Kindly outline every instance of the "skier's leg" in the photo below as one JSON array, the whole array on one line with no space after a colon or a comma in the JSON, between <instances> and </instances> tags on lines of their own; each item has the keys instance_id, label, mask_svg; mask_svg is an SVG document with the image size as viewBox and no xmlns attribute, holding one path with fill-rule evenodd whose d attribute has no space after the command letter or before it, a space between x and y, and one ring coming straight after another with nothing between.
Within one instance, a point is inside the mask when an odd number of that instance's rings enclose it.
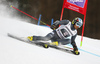
<instances>
[{"instance_id":1,"label":"skier's leg","mask_svg":"<svg viewBox=\"0 0 100 64\"><path fill-rule=\"evenodd\" d=\"M57 42L58 40L59 44L65 45L71 43L71 39L58 39Z\"/></svg>"},{"instance_id":2,"label":"skier's leg","mask_svg":"<svg viewBox=\"0 0 100 64\"><path fill-rule=\"evenodd\" d=\"M54 35L52 32L50 33L43 37L44 36L33 36L27 38L31 41L35 41L40 40L47 41L51 39Z\"/></svg>"}]
</instances>

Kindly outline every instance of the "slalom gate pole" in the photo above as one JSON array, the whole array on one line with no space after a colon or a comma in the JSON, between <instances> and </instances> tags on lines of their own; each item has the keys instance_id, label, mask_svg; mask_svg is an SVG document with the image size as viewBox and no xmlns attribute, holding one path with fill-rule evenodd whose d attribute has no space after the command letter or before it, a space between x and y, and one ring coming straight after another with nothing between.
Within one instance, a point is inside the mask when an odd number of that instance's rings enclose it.
<instances>
[{"instance_id":1,"label":"slalom gate pole","mask_svg":"<svg viewBox=\"0 0 100 64\"><path fill-rule=\"evenodd\" d=\"M84 15L84 18L83 27L81 39L80 47L82 47L83 37L84 32L85 24L86 15Z\"/></svg>"},{"instance_id":2,"label":"slalom gate pole","mask_svg":"<svg viewBox=\"0 0 100 64\"><path fill-rule=\"evenodd\" d=\"M36 20L38 20L38 19L22 11L18 9L11 5L10 7L15 8L13 9L17 10L22 13ZM39 22L44 23L42 24L46 25L50 27L51 26L42 21Z\"/></svg>"},{"instance_id":3,"label":"slalom gate pole","mask_svg":"<svg viewBox=\"0 0 100 64\"><path fill-rule=\"evenodd\" d=\"M40 25L41 15L42 17L41 13L39 16L38 25Z\"/></svg>"}]
</instances>

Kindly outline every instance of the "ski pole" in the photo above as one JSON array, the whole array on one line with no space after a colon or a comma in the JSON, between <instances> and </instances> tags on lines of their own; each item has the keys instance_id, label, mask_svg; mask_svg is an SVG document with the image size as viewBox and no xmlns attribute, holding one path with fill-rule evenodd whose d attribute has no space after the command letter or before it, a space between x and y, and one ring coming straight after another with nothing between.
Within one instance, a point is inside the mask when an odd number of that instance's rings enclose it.
<instances>
[{"instance_id":1,"label":"ski pole","mask_svg":"<svg viewBox=\"0 0 100 64\"><path fill-rule=\"evenodd\" d=\"M38 20L38 19L22 11L18 9L11 5L10 7L14 8L15 9L24 14L36 20ZM39 21L45 25L49 26L49 27L51 26L42 21Z\"/></svg>"}]
</instances>

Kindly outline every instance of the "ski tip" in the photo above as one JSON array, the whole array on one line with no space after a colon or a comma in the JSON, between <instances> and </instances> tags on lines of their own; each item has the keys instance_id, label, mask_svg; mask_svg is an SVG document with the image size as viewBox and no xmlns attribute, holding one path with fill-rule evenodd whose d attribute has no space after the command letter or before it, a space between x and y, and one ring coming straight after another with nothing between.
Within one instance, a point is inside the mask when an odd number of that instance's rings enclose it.
<instances>
[{"instance_id":1,"label":"ski tip","mask_svg":"<svg viewBox=\"0 0 100 64\"><path fill-rule=\"evenodd\" d=\"M10 35L8 32L7 35Z\"/></svg>"},{"instance_id":2,"label":"ski tip","mask_svg":"<svg viewBox=\"0 0 100 64\"><path fill-rule=\"evenodd\" d=\"M6 33L8 34L6 35L11 37L13 35L9 33Z\"/></svg>"},{"instance_id":3,"label":"ski tip","mask_svg":"<svg viewBox=\"0 0 100 64\"><path fill-rule=\"evenodd\" d=\"M11 36L8 32L7 35L7 36Z\"/></svg>"}]
</instances>

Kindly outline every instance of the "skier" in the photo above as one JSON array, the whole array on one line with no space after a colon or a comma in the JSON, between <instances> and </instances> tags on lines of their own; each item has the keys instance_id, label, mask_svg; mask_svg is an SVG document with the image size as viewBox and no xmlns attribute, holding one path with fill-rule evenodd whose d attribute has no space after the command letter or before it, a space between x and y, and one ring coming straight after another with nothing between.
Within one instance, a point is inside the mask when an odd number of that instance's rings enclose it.
<instances>
[{"instance_id":1,"label":"skier","mask_svg":"<svg viewBox=\"0 0 100 64\"><path fill-rule=\"evenodd\" d=\"M79 55L80 53L78 50L77 46L75 42L75 39L77 35L77 29L81 27L83 23L81 18L77 17L71 22L69 20L65 20L59 21L58 20L53 23L53 26L52 24L50 28L54 30L53 31L45 36L46 37L40 36L31 36L27 37L29 41L34 41L41 40L46 41L51 40L52 41L51 45L57 45L55 46L62 45L71 44L73 46L73 50L76 55ZM59 26L60 24L60 28Z\"/></svg>"}]
</instances>

